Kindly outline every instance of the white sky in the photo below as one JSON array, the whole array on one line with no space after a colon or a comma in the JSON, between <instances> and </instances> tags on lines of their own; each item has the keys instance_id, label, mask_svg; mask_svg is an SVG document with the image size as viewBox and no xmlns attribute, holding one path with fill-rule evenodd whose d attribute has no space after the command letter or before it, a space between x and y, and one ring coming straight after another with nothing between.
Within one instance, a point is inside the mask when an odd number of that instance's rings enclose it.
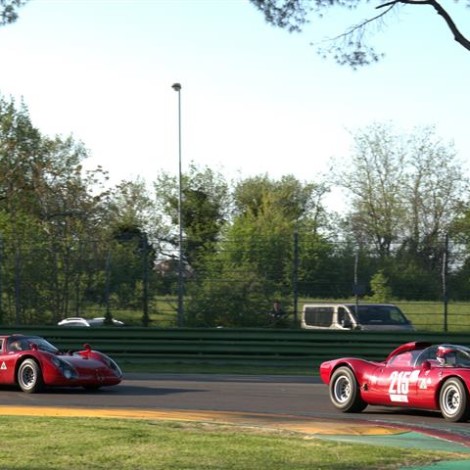
<instances>
[{"instance_id":1,"label":"white sky","mask_svg":"<svg viewBox=\"0 0 470 470\"><path fill-rule=\"evenodd\" d=\"M114 181L141 176L152 182L161 170L178 173L178 121L177 94L170 86L176 82L182 83L182 153L183 171L190 162L222 172L227 178L252 176L266 173L274 179L291 173L302 181L314 181L328 169L330 157L349 156L351 141L350 132L378 121L390 121L405 132L416 126L435 125L438 134L448 141L454 141L461 159L468 162L470 155L470 133L468 129L470 54L455 42L442 20L427 6L403 7L399 17L393 17L384 33L373 36L387 56L377 65L355 71L318 57L310 42L343 32L344 26L362 18L334 8L320 23L314 15L311 21L321 29L308 28L303 34L290 34L267 25L262 16L247 0L32 0L19 11L19 22L0 29L0 94L25 99L34 125L47 135L72 134L90 150L89 167L104 166ZM459 28L470 36L470 11L452 0L441 3L455 13ZM374 15L374 1L363 10Z\"/></svg>"}]
</instances>

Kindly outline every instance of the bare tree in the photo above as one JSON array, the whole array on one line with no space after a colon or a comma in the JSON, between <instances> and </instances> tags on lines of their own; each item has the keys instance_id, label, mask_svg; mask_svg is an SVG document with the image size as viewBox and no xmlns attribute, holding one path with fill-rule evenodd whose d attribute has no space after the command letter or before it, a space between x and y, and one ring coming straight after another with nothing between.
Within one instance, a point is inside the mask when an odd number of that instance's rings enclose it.
<instances>
[{"instance_id":1,"label":"bare tree","mask_svg":"<svg viewBox=\"0 0 470 470\"><path fill-rule=\"evenodd\" d=\"M328 41L326 47L320 45L317 50L323 57L332 56L339 65L348 65L354 68L376 62L383 56L371 44L370 33L373 28L383 29L385 17L389 16L392 11L397 11L400 7L409 6L425 6L433 8L445 23L458 44L470 51L470 40L464 36L449 13L438 0L394 0L385 2L381 1L362 0L249 0L252 4L262 12L267 22L272 25L293 32L301 32L303 28L309 21L310 13L316 13L321 19L326 9L334 7L342 7L354 10L364 3L378 3L375 7L375 13L348 28L342 33ZM466 6L470 8L470 0L461 0Z\"/></svg>"},{"instance_id":2,"label":"bare tree","mask_svg":"<svg viewBox=\"0 0 470 470\"><path fill-rule=\"evenodd\" d=\"M378 255L382 257L390 254L392 246L398 239L402 230L401 221L406 213L406 208L402 189L405 185L406 176L404 171L406 150L403 140L399 136L395 135L389 125L377 123L355 134L355 146L349 166L346 160L340 165L335 165L336 171L336 182L348 192L351 211L347 218L351 231L358 242L373 245Z\"/></svg>"},{"instance_id":3,"label":"bare tree","mask_svg":"<svg viewBox=\"0 0 470 470\"><path fill-rule=\"evenodd\" d=\"M412 134L395 134L389 125L375 124L355 134L355 146L349 167L345 161L341 166L337 165L337 183L347 190L350 195L351 210L348 216L349 226L356 239L367 244L373 243L379 256L386 256L390 254L392 245L406 245L409 251L428 254L428 259L436 240L444 236L457 216L468 194L469 181L451 143L442 142L432 127L416 128Z\"/></svg>"}]
</instances>

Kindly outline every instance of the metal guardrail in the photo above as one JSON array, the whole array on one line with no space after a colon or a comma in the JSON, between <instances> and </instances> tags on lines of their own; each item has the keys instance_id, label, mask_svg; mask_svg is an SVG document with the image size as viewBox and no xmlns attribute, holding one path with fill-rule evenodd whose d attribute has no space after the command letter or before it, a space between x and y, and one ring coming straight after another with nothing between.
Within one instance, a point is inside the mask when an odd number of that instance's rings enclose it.
<instances>
[{"instance_id":1,"label":"metal guardrail","mask_svg":"<svg viewBox=\"0 0 470 470\"><path fill-rule=\"evenodd\" d=\"M398 345L411 341L420 340L435 343L447 342L470 346L470 335L454 333L419 333L415 332L395 333L317 331L272 329L167 329L132 327L116 328L109 327L89 328L33 327L0 327L0 333L15 333L32 334L45 337L62 350L71 350L78 349L85 343L118 359L134 362L162 361L180 363L235 364L268 364L272 365L303 364L317 365L322 361L338 357L354 356L372 360L383 360Z\"/></svg>"}]
</instances>

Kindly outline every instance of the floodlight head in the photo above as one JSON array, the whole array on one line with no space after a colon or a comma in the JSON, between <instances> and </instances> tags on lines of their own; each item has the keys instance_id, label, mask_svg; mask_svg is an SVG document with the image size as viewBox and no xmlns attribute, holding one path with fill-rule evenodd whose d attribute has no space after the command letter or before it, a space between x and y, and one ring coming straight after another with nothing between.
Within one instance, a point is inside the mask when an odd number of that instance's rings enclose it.
<instances>
[{"instance_id":1,"label":"floodlight head","mask_svg":"<svg viewBox=\"0 0 470 470\"><path fill-rule=\"evenodd\" d=\"M182 88L180 83L174 83L172 86L172 87L175 91L179 92L181 89Z\"/></svg>"}]
</instances>

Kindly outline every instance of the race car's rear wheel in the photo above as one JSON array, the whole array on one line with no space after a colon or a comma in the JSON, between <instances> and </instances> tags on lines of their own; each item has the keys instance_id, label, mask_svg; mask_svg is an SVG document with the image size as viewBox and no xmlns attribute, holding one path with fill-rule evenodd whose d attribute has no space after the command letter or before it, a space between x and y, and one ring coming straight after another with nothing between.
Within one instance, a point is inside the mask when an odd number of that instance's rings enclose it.
<instances>
[{"instance_id":1,"label":"race car's rear wheel","mask_svg":"<svg viewBox=\"0 0 470 470\"><path fill-rule=\"evenodd\" d=\"M440 391L439 398L439 404L441 412L444 418L449 421L455 422L468 420L470 413L470 404L467 389L460 379L456 378L449 378L443 385Z\"/></svg>"},{"instance_id":2,"label":"race car's rear wheel","mask_svg":"<svg viewBox=\"0 0 470 470\"><path fill-rule=\"evenodd\" d=\"M344 412L359 412L365 409L368 404L361 398L357 380L352 371L349 367L339 367L333 374L330 381L329 392L331 401L336 408Z\"/></svg>"},{"instance_id":3,"label":"race car's rear wheel","mask_svg":"<svg viewBox=\"0 0 470 470\"><path fill-rule=\"evenodd\" d=\"M25 359L21 364L18 369L17 376L17 382L23 392L30 393L34 393L40 391L44 386L41 370L38 364L35 360L31 359Z\"/></svg>"}]
</instances>

